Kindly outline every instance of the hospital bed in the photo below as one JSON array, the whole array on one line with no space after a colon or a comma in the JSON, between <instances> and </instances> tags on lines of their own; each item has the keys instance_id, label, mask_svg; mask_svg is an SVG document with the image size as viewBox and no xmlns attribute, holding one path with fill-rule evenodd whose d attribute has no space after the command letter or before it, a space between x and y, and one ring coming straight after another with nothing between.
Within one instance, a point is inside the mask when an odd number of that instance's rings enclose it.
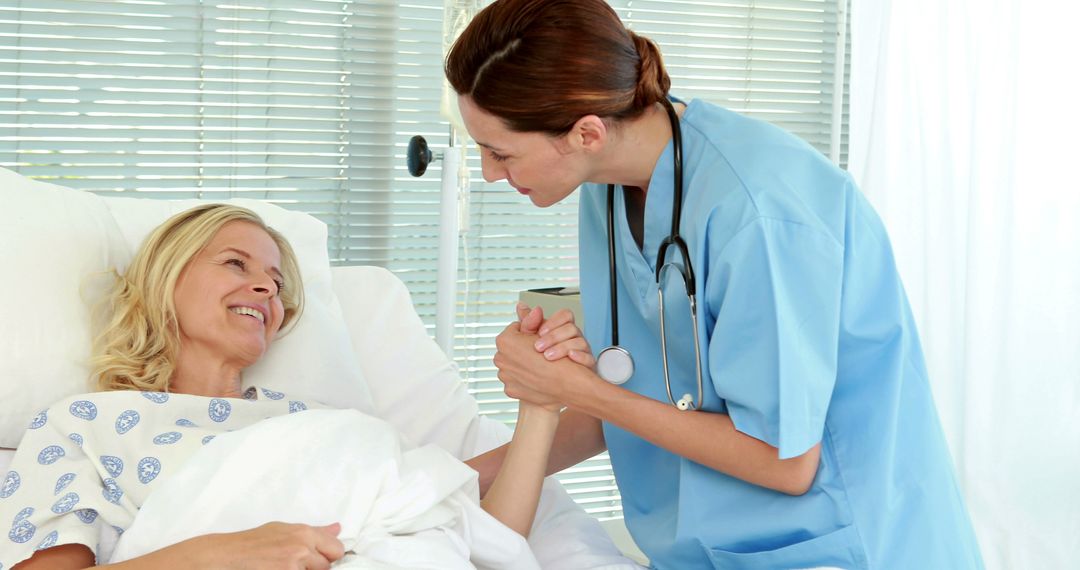
<instances>
[{"instance_id":1,"label":"hospital bed","mask_svg":"<svg viewBox=\"0 0 1080 570\"><path fill-rule=\"evenodd\" d=\"M290 240L300 260L307 300L304 317L245 376L245 382L371 413L398 428L408 442L418 445L436 444L460 459L468 458L510 440L507 426L478 415L477 404L460 380L456 367L433 342L415 311L407 287L392 273L377 267L330 267L326 251L326 226L310 216L252 200L228 200L255 210ZM0 474L4 474L29 419L53 402L69 395L90 391L87 380L92 308L105 292L110 268L122 269L144 236L167 217L199 202L105 197L35 181L0 168L0 264L5 276L0 281L0 426ZM575 504L554 479L547 480L529 544L544 568L640 568L621 554L599 524Z\"/></svg>"}]
</instances>

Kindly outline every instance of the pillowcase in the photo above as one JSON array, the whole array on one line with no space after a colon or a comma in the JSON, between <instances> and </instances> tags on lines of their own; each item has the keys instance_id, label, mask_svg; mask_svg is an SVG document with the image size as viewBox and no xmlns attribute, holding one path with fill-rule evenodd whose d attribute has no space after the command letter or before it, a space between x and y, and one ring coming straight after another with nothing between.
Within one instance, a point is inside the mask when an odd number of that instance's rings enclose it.
<instances>
[{"instance_id":1,"label":"pillowcase","mask_svg":"<svg viewBox=\"0 0 1080 570\"><path fill-rule=\"evenodd\" d=\"M8 170L0 169L0 268L3 274L0 284L0 447L16 447L32 415L65 396L90 390L88 362L91 345L90 312L94 303L105 295L107 278L103 272L117 265L125 255L120 232L102 200L96 196L26 179Z\"/></svg>"},{"instance_id":2,"label":"pillowcase","mask_svg":"<svg viewBox=\"0 0 1080 570\"><path fill-rule=\"evenodd\" d=\"M372 266L335 267L333 285L343 309L343 317L352 333L353 348L363 369L375 407L375 415L397 428L407 441L414 445L436 444L461 459L471 457L473 433L479 414L478 404L460 378L456 364L446 356L431 337L414 307L408 288L397 276L384 268Z\"/></svg>"},{"instance_id":3,"label":"pillowcase","mask_svg":"<svg viewBox=\"0 0 1080 570\"><path fill-rule=\"evenodd\" d=\"M34 181L0 167L0 264L6 277L0 281L0 407L0 447L15 447L32 416L62 397L94 390L88 364L92 342L91 311L107 294L112 282L110 270L123 271L146 236L170 216L207 201L101 197L90 193ZM326 243L326 225L311 216L254 200L235 199L220 201L252 209L288 239L298 257L305 290L305 311L292 329L275 341L262 359L243 373L244 386L258 385L287 393L291 396L371 412L371 399L332 286Z\"/></svg>"}]
</instances>

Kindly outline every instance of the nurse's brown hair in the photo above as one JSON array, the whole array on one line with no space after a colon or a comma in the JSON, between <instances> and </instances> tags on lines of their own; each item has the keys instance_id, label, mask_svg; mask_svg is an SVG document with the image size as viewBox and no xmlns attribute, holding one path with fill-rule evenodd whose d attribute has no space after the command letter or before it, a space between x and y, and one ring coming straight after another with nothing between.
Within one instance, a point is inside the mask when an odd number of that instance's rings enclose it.
<instances>
[{"instance_id":1,"label":"nurse's brown hair","mask_svg":"<svg viewBox=\"0 0 1080 570\"><path fill-rule=\"evenodd\" d=\"M477 14L449 51L445 63L445 74L458 95L469 96L478 107L502 119L510 130L522 132L542 132L553 135L565 135L582 116L591 115L618 120L634 118L667 96L671 81L664 68L659 50L653 42L628 30L611 7L602 0L498 0Z\"/></svg>"}]
</instances>

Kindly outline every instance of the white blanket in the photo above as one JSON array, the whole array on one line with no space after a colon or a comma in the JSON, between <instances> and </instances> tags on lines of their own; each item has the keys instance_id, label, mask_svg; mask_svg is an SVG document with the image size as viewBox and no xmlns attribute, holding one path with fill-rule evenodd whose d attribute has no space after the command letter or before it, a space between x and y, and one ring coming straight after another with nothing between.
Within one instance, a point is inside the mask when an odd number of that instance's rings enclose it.
<instances>
[{"instance_id":1,"label":"white blanket","mask_svg":"<svg viewBox=\"0 0 1080 570\"><path fill-rule=\"evenodd\" d=\"M126 560L198 535L246 530L274 521L322 525L341 522L341 538L348 554L335 568L490 568L529 569L540 568L523 538L483 511L478 505L476 473L434 445L405 451L394 429L383 421L352 410L313 410L269 419L218 437L203 448L179 471L160 484L143 505L130 529L122 536L110 562Z\"/></svg>"}]
</instances>

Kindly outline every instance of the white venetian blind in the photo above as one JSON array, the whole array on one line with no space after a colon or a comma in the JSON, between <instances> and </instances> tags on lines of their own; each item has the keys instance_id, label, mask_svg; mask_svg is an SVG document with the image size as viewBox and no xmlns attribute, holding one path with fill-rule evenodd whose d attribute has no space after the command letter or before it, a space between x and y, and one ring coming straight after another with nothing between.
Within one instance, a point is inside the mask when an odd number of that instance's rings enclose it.
<instances>
[{"instance_id":1,"label":"white venetian blind","mask_svg":"<svg viewBox=\"0 0 1080 570\"><path fill-rule=\"evenodd\" d=\"M404 148L410 136L422 133L436 150L448 143L449 126L441 116L443 0L0 0L0 165L36 178L104 194L129 193L145 197L258 198L316 215L330 226L330 256L337 264L373 264L388 267L406 282L422 317L433 331L437 264L440 162L432 165L424 178L411 178L404 169ZM616 0L611 3L636 31L659 41L678 96L703 98L778 123L827 151L829 145L836 3L807 0L709 2ZM485 415L512 423L517 406L504 395L491 362L495 336L513 317L513 307L521 289L577 283L577 197L548 209L538 209L503 183L483 184L474 152L469 227L461 242L454 357ZM620 517L622 508L605 455L559 475L569 490L595 517Z\"/></svg>"},{"instance_id":2,"label":"white venetian blind","mask_svg":"<svg viewBox=\"0 0 1080 570\"><path fill-rule=\"evenodd\" d=\"M385 265L408 281L422 312L433 314L435 247L438 223L438 175L412 180L404 170L403 146L417 132L435 135L448 131L440 116L442 1L212 0L0 0L0 165L33 177L104 194L123 192L165 198L258 198L316 215L330 225L331 256L337 263Z\"/></svg>"},{"instance_id":3,"label":"white venetian blind","mask_svg":"<svg viewBox=\"0 0 1080 570\"><path fill-rule=\"evenodd\" d=\"M672 92L680 97L705 99L733 110L771 122L805 139L827 155L832 134L833 80L837 38L837 0L617 0L611 2L634 31L654 40L661 46L667 68L672 78Z\"/></svg>"}]
</instances>

